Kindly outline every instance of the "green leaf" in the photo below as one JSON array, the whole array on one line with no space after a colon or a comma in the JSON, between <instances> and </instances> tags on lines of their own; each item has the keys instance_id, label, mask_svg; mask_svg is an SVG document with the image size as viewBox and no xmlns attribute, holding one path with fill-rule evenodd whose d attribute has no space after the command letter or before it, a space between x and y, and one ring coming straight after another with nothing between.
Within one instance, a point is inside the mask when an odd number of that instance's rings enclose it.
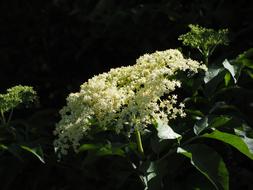
<instances>
[{"instance_id":1,"label":"green leaf","mask_svg":"<svg viewBox=\"0 0 253 190\"><path fill-rule=\"evenodd\" d=\"M125 153L124 152L121 148L117 147L113 147L105 146L103 147L102 147L95 153L99 156L103 156L114 155L121 156L125 156Z\"/></svg>"},{"instance_id":2,"label":"green leaf","mask_svg":"<svg viewBox=\"0 0 253 190\"><path fill-rule=\"evenodd\" d=\"M253 80L253 72L249 70L246 70L246 72Z\"/></svg>"},{"instance_id":3,"label":"green leaf","mask_svg":"<svg viewBox=\"0 0 253 190\"><path fill-rule=\"evenodd\" d=\"M24 150L28 151L29 152L35 156L43 163L45 163L44 158L42 157L44 157L42 149L39 145L39 147L32 148L22 145L19 146Z\"/></svg>"},{"instance_id":4,"label":"green leaf","mask_svg":"<svg viewBox=\"0 0 253 190\"><path fill-rule=\"evenodd\" d=\"M211 120L210 124L210 128L217 128L222 126L229 122L232 118L231 117L223 116L217 116L219 117L215 117Z\"/></svg>"},{"instance_id":5,"label":"green leaf","mask_svg":"<svg viewBox=\"0 0 253 190\"><path fill-rule=\"evenodd\" d=\"M215 102L211 109L209 111L210 114L216 111L217 110L218 110L222 107L227 106L227 104L223 101L218 101L220 102Z\"/></svg>"},{"instance_id":6,"label":"green leaf","mask_svg":"<svg viewBox=\"0 0 253 190\"><path fill-rule=\"evenodd\" d=\"M217 75L216 75L210 80L208 80L208 81L204 87L204 94L208 97L212 97L217 89L217 88L219 85L220 84L224 81L224 77L226 73L226 72L223 67Z\"/></svg>"},{"instance_id":7,"label":"green leaf","mask_svg":"<svg viewBox=\"0 0 253 190\"><path fill-rule=\"evenodd\" d=\"M191 164L198 170L213 184L216 189L221 189L228 190L229 188L229 176L228 171L222 158L219 154L209 147L203 144L192 144L184 147L180 147L177 149L177 153L181 154L191 159Z\"/></svg>"},{"instance_id":8,"label":"green leaf","mask_svg":"<svg viewBox=\"0 0 253 190\"><path fill-rule=\"evenodd\" d=\"M225 59L222 64L223 64L224 68L225 68L229 71L235 82L236 84L237 80L235 78L236 73L234 72L236 72L234 67L232 67L234 66L230 64L227 59Z\"/></svg>"},{"instance_id":9,"label":"green leaf","mask_svg":"<svg viewBox=\"0 0 253 190\"><path fill-rule=\"evenodd\" d=\"M97 150L98 149L103 145L99 144L84 144L80 146L78 150L78 152L81 152L89 150Z\"/></svg>"},{"instance_id":10,"label":"green leaf","mask_svg":"<svg viewBox=\"0 0 253 190\"><path fill-rule=\"evenodd\" d=\"M189 115L195 120L202 119L200 118L204 117L204 114L199 110L197 110L185 109L185 112L188 116Z\"/></svg>"},{"instance_id":11,"label":"green leaf","mask_svg":"<svg viewBox=\"0 0 253 190\"><path fill-rule=\"evenodd\" d=\"M8 142L12 142L16 140L15 137L16 139L15 132L15 128L8 126L2 126L4 127L0 127L0 142L6 144L8 144Z\"/></svg>"},{"instance_id":12,"label":"green leaf","mask_svg":"<svg viewBox=\"0 0 253 190\"><path fill-rule=\"evenodd\" d=\"M224 77L225 84L226 88L231 80L231 76L229 72L227 72Z\"/></svg>"},{"instance_id":13,"label":"green leaf","mask_svg":"<svg viewBox=\"0 0 253 190\"><path fill-rule=\"evenodd\" d=\"M198 135L203 131L206 129L215 128L221 127L222 126L229 122L231 119L231 117L223 116L219 116L209 115L196 122L196 124L194 126L194 132L197 136Z\"/></svg>"},{"instance_id":14,"label":"green leaf","mask_svg":"<svg viewBox=\"0 0 253 190\"><path fill-rule=\"evenodd\" d=\"M148 184L150 180L151 180L157 176L156 166L155 162L150 161L146 161L144 162L140 165L139 170L142 174L141 176L140 174L140 178L142 179L144 186L145 184L145 189L149 189L149 184Z\"/></svg>"},{"instance_id":15,"label":"green leaf","mask_svg":"<svg viewBox=\"0 0 253 190\"><path fill-rule=\"evenodd\" d=\"M241 124L240 126L235 128L234 130L236 135L243 137L246 137L253 138L253 131L252 127L251 127L244 123L239 123Z\"/></svg>"},{"instance_id":16,"label":"green leaf","mask_svg":"<svg viewBox=\"0 0 253 190\"><path fill-rule=\"evenodd\" d=\"M166 169L168 168L167 161L158 162L152 161L147 160L140 165L139 170L143 175L142 178L143 182L148 190L158 190L163 189L162 186L162 180L163 176L167 174L168 170Z\"/></svg>"},{"instance_id":17,"label":"green leaf","mask_svg":"<svg viewBox=\"0 0 253 190\"><path fill-rule=\"evenodd\" d=\"M224 70L223 68L215 65L211 66L213 65L209 66L209 67L205 74L204 81L206 83L207 83L213 79L217 76L218 76L219 73Z\"/></svg>"},{"instance_id":18,"label":"green leaf","mask_svg":"<svg viewBox=\"0 0 253 190\"><path fill-rule=\"evenodd\" d=\"M235 83L236 84L240 74L242 67L241 69L240 65L236 65L236 64L234 65L230 64L228 60L226 59L225 59L222 64L223 64L224 68L228 70L231 75L232 76Z\"/></svg>"},{"instance_id":19,"label":"green leaf","mask_svg":"<svg viewBox=\"0 0 253 190\"><path fill-rule=\"evenodd\" d=\"M157 154L161 153L163 151L168 149L168 145L169 147L171 142L169 142L166 140L162 140L157 136L153 136L150 141L150 145L151 147L153 152Z\"/></svg>"},{"instance_id":20,"label":"green leaf","mask_svg":"<svg viewBox=\"0 0 253 190\"><path fill-rule=\"evenodd\" d=\"M242 61L243 65L246 67L247 67L251 69L253 69L253 60L245 59L243 60Z\"/></svg>"},{"instance_id":21,"label":"green leaf","mask_svg":"<svg viewBox=\"0 0 253 190\"><path fill-rule=\"evenodd\" d=\"M113 155L124 156L125 154L126 153L122 150L122 146L120 146L115 144L111 144L108 140L108 143L106 144L100 144L102 143L94 144L85 144L81 145L79 149L77 150L80 152L91 150L96 152L94 153L99 156Z\"/></svg>"},{"instance_id":22,"label":"green leaf","mask_svg":"<svg viewBox=\"0 0 253 190\"><path fill-rule=\"evenodd\" d=\"M177 139L181 138L181 135L176 133L177 132L174 132L172 128L165 122L159 119L157 121L157 128L158 134L157 134L160 139Z\"/></svg>"},{"instance_id":23,"label":"green leaf","mask_svg":"<svg viewBox=\"0 0 253 190\"><path fill-rule=\"evenodd\" d=\"M19 160L24 161L21 155L21 151L19 146L16 144L11 144L8 146L8 150L7 148L8 152L9 152L14 156L19 159Z\"/></svg>"},{"instance_id":24,"label":"green leaf","mask_svg":"<svg viewBox=\"0 0 253 190\"><path fill-rule=\"evenodd\" d=\"M242 128L244 128L243 130L239 129L234 129L236 135L238 135L242 139L249 149L249 150L253 155L253 138L249 138L247 133L249 132L247 130L245 130L245 126ZM247 128L250 128L249 130L251 130L250 132L252 133L252 131L253 130L249 127L247 125Z\"/></svg>"},{"instance_id":25,"label":"green leaf","mask_svg":"<svg viewBox=\"0 0 253 190\"><path fill-rule=\"evenodd\" d=\"M209 124L208 126L208 117L205 117L195 123L194 128L194 132L197 136L198 135L204 130L207 128L208 128Z\"/></svg>"},{"instance_id":26,"label":"green leaf","mask_svg":"<svg viewBox=\"0 0 253 190\"><path fill-rule=\"evenodd\" d=\"M196 169L197 170L192 169L194 170L190 170L188 174L187 172L187 176L186 176L180 181L180 185L182 186L180 189L199 190L215 190L215 188L213 184L200 172ZM178 189L180 188L176 189L178 190Z\"/></svg>"},{"instance_id":27,"label":"green leaf","mask_svg":"<svg viewBox=\"0 0 253 190\"><path fill-rule=\"evenodd\" d=\"M248 68L253 69L253 48L250 49L243 53L238 56L234 61L236 64L240 64Z\"/></svg>"},{"instance_id":28,"label":"green leaf","mask_svg":"<svg viewBox=\"0 0 253 190\"><path fill-rule=\"evenodd\" d=\"M226 143L232 146L242 153L248 157L253 160L253 155L250 151L247 145L240 137L235 135L223 132L217 131L219 130L215 130L211 133L202 135L202 137L207 138L215 139Z\"/></svg>"},{"instance_id":29,"label":"green leaf","mask_svg":"<svg viewBox=\"0 0 253 190\"><path fill-rule=\"evenodd\" d=\"M0 144L0 150L7 150L9 148L3 144Z\"/></svg>"}]
</instances>

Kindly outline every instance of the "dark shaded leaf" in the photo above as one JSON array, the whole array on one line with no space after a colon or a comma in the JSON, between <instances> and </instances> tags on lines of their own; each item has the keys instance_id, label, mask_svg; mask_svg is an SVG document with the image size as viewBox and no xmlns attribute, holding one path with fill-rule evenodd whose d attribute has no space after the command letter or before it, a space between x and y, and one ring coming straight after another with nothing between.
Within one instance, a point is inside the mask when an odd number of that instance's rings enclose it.
<instances>
[{"instance_id":1,"label":"dark shaded leaf","mask_svg":"<svg viewBox=\"0 0 253 190\"><path fill-rule=\"evenodd\" d=\"M119 147L115 147L105 146L106 147L102 147L97 151L97 155L100 156L114 155L121 156L125 156L125 155L124 151L120 148Z\"/></svg>"},{"instance_id":2,"label":"dark shaded leaf","mask_svg":"<svg viewBox=\"0 0 253 190\"><path fill-rule=\"evenodd\" d=\"M196 124L194 126L194 132L197 136L198 135L203 131L206 129L211 128L217 128L222 126L229 122L231 119L231 117L223 116L219 116L209 115L196 122Z\"/></svg>"},{"instance_id":3,"label":"dark shaded leaf","mask_svg":"<svg viewBox=\"0 0 253 190\"><path fill-rule=\"evenodd\" d=\"M115 144L111 144L109 141L107 144L97 143L99 144L85 144L81 145L79 149L78 150L79 152L88 151L94 151L97 156L101 156L112 155L124 156L125 154L125 152L121 148L125 146Z\"/></svg>"},{"instance_id":4,"label":"dark shaded leaf","mask_svg":"<svg viewBox=\"0 0 253 190\"><path fill-rule=\"evenodd\" d=\"M210 80L209 79L204 88L204 93L206 97L212 97L214 94L216 90L220 83L221 84L223 82L225 74L226 74L226 71L223 69L222 69Z\"/></svg>"},{"instance_id":5,"label":"dark shaded leaf","mask_svg":"<svg viewBox=\"0 0 253 190\"><path fill-rule=\"evenodd\" d=\"M208 83L209 82L217 76L218 76L219 73L224 70L223 68L215 65L211 66L210 66L206 72L205 74L204 81L206 83Z\"/></svg>"},{"instance_id":6,"label":"dark shaded leaf","mask_svg":"<svg viewBox=\"0 0 253 190\"><path fill-rule=\"evenodd\" d=\"M209 147L205 145L201 144L193 144L181 148L181 147L178 148L177 153L181 154L191 159L191 164L197 169L206 177L210 180L210 182L214 185L216 189L221 189L228 190L229 188L229 176L228 171L222 158L219 154Z\"/></svg>"},{"instance_id":7,"label":"dark shaded leaf","mask_svg":"<svg viewBox=\"0 0 253 190\"><path fill-rule=\"evenodd\" d=\"M167 171L167 163L164 161L160 162L150 161L146 161L141 165L139 169L143 175L142 180L146 187L147 188L151 190L158 190L162 189L162 179L165 174Z\"/></svg>"},{"instance_id":8,"label":"dark shaded leaf","mask_svg":"<svg viewBox=\"0 0 253 190\"><path fill-rule=\"evenodd\" d=\"M3 144L0 144L0 150L7 150L9 148Z\"/></svg>"},{"instance_id":9,"label":"dark shaded leaf","mask_svg":"<svg viewBox=\"0 0 253 190\"><path fill-rule=\"evenodd\" d=\"M194 116L194 118L197 118L195 119L199 118L204 117L204 114L199 110L197 110L185 109L186 114L189 115Z\"/></svg>"},{"instance_id":10,"label":"dark shaded leaf","mask_svg":"<svg viewBox=\"0 0 253 190\"><path fill-rule=\"evenodd\" d=\"M15 144L10 144L12 145L9 145L7 150L13 155L17 158L22 161L24 161L21 155L21 151L19 146Z\"/></svg>"},{"instance_id":11,"label":"dark shaded leaf","mask_svg":"<svg viewBox=\"0 0 253 190\"><path fill-rule=\"evenodd\" d=\"M208 128L209 124L208 126L208 117L205 117L201 119L202 120L197 121L195 125L194 126L194 133L197 135L201 133L201 132L207 128Z\"/></svg>"}]
</instances>

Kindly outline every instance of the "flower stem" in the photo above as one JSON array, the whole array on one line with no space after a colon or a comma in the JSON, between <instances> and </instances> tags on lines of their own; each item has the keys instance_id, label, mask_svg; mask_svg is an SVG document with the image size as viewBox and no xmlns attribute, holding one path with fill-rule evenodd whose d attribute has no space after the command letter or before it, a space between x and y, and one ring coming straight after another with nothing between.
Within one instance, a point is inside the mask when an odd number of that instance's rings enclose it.
<instances>
[{"instance_id":1,"label":"flower stem","mask_svg":"<svg viewBox=\"0 0 253 190\"><path fill-rule=\"evenodd\" d=\"M0 113L1 111L1 117L3 125L4 124L6 124L5 115L4 117L4 113L1 109Z\"/></svg>"},{"instance_id":2,"label":"flower stem","mask_svg":"<svg viewBox=\"0 0 253 190\"><path fill-rule=\"evenodd\" d=\"M135 133L137 144L137 146L138 150L142 157L143 156L144 158L144 152L142 144L141 136L139 131L137 131L139 130L135 128Z\"/></svg>"},{"instance_id":3,"label":"flower stem","mask_svg":"<svg viewBox=\"0 0 253 190\"><path fill-rule=\"evenodd\" d=\"M207 67L208 66L209 58L210 53L209 50L202 51L205 53L202 54L204 59L204 65L205 63Z\"/></svg>"},{"instance_id":4,"label":"flower stem","mask_svg":"<svg viewBox=\"0 0 253 190\"><path fill-rule=\"evenodd\" d=\"M206 65L207 67L208 65L209 60L208 56L205 56L204 58L204 62Z\"/></svg>"},{"instance_id":5,"label":"flower stem","mask_svg":"<svg viewBox=\"0 0 253 190\"><path fill-rule=\"evenodd\" d=\"M12 108L7 121L7 124L9 124L11 120L13 113L13 108Z\"/></svg>"}]
</instances>

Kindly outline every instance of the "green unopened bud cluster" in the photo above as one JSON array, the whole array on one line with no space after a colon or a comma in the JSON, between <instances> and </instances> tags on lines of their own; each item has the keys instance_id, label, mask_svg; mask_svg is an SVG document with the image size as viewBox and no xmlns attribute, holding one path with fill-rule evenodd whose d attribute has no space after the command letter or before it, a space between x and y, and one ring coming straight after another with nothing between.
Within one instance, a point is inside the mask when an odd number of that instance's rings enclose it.
<instances>
[{"instance_id":1,"label":"green unopened bud cluster","mask_svg":"<svg viewBox=\"0 0 253 190\"><path fill-rule=\"evenodd\" d=\"M15 108L21 104L27 104L32 102L37 98L36 93L31 86L23 86L19 85L8 89L7 88L7 93L3 94L0 94L0 111L4 113L9 111Z\"/></svg>"},{"instance_id":2,"label":"green unopened bud cluster","mask_svg":"<svg viewBox=\"0 0 253 190\"><path fill-rule=\"evenodd\" d=\"M190 30L191 31L185 34L184 34L179 37L179 40L182 40L183 45L198 49L201 53L207 60L209 56L210 56L218 45L228 45L229 40L228 39L228 29L221 29L217 31L213 30L215 29L210 29L202 27L198 25L191 25L193 24L189 25Z\"/></svg>"}]
</instances>

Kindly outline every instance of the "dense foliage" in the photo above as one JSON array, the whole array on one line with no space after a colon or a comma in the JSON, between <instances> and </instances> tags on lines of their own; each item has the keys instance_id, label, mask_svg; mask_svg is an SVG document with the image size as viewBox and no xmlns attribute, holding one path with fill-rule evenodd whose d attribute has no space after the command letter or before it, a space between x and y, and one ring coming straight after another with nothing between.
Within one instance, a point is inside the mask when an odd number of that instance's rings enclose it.
<instances>
[{"instance_id":1,"label":"dense foliage","mask_svg":"<svg viewBox=\"0 0 253 190\"><path fill-rule=\"evenodd\" d=\"M232 4L230 1L136 1L120 2L112 0L84 1L59 0L55 1L27 1L23 3L16 1L1 2L1 12L3 20L0 79L1 83L0 102L0 169L1 189L7 190L20 188L30 190L49 189L53 190L74 189L214 189L252 189L253 166L252 161L253 157L252 104L253 63L252 18L252 1L239 1ZM171 57L167 54L164 59L151 57L153 51L180 47L180 61L193 59L206 64L208 71L190 72L191 68L180 69L172 75L169 71L160 75L160 82L173 80L180 81L181 88L165 88L157 95L160 86L151 80L143 80L155 75L140 75L151 63L158 66L151 69L158 70ZM64 134L63 128L80 125L78 118L84 118L87 108L91 109L89 122L81 126L93 129L78 138L78 144L72 148L72 133L70 129L63 146L68 149L68 154L59 156L53 132L59 125L64 126L56 134ZM133 65L112 70L94 77L82 85L79 93L70 94L67 100L67 106L60 112L67 121L62 125L59 110L64 105L67 94L78 91L78 87L89 78L112 68L126 65ZM145 53L150 53L143 56L144 64L134 65L136 57ZM154 105L163 103L162 110L150 114ZM170 119L174 111L187 117ZM119 131L117 121L121 116L124 122ZM125 86L132 91L133 96L125 91ZM152 89L144 85L149 81ZM29 86L14 86L21 83ZM152 96L143 96L149 91ZM39 101L34 88L38 91ZM99 89L104 84L105 89ZM106 101L112 104L102 104ZM134 102L130 107L128 102ZM178 38L183 42L183 47ZM84 102L84 97L89 99Z\"/></svg>"}]
</instances>

